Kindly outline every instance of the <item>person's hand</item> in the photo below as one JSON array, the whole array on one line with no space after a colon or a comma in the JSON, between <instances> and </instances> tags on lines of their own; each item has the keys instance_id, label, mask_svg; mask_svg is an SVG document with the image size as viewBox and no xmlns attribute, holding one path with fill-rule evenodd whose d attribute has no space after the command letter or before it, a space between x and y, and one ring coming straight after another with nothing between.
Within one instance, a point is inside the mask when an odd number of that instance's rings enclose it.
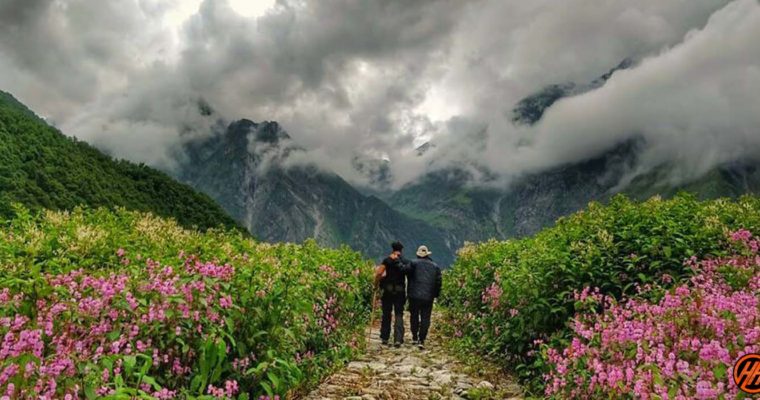
<instances>
[{"instance_id":1,"label":"person's hand","mask_svg":"<svg viewBox=\"0 0 760 400\"><path fill-rule=\"evenodd\" d=\"M381 264L382 265L377 266L375 270L375 277L374 282L375 286L377 286L382 278L384 278L386 274L385 270L385 266Z\"/></svg>"}]
</instances>

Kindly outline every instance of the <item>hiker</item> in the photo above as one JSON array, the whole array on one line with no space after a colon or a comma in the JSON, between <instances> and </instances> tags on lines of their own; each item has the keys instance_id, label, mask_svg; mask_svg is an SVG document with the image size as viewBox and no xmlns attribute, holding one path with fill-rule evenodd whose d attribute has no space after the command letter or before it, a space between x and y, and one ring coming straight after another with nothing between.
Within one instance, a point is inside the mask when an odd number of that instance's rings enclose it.
<instances>
[{"instance_id":1,"label":"hiker","mask_svg":"<svg viewBox=\"0 0 760 400\"><path fill-rule=\"evenodd\" d=\"M413 344L417 344L420 349L424 349L424 344L429 330L434 299L439 297L442 284L442 278L441 269L429 256L433 253L424 245L419 247L416 254L418 258L402 268L402 271L406 273L408 277L408 287L407 294L409 299L411 319L410 324L412 334Z\"/></svg>"},{"instance_id":2,"label":"hiker","mask_svg":"<svg viewBox=\"0 0 760 400\"><path fill-rule=\"evenodd\" d=\"M383 345L389 345L392 314L395 316L394 329L394 345L398 348L403 344L404 334L403 312L406 299L406 279L401 267L410 262L402 257L403 245L397 241L391 244L392 250L391 254L383 260L376 270L375 281L382 291L381 303L382 315L380 335Z\"/></svg>"}]
</instances>

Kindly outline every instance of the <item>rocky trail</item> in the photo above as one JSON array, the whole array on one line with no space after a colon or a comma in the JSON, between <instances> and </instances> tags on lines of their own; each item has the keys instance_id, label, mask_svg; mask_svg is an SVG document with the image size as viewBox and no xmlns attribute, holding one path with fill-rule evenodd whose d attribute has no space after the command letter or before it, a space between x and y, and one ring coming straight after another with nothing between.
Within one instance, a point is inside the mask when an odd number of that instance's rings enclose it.
<instances>
[{"instance_id":1,"label":"rocky trail","mask_svg":"<svg viewBox=\"0 0 760 400\"><path fill-rule=\"evenodd\" d=\"M399 348L381 345L379 338L379 322L372 329L372 336L364 353L328 378L303 399L311 400L351 399L355 400L468 399L521 399L521 389L513 379L484 364L476 367L468 367L456 359L448 352L442 337L435 329L442 320L440 314L434 313L430 334L424 350L420 350L411 344L408 322L408 314L405 314L406 333L406 343Z\"/></svg>"}]
</instances>

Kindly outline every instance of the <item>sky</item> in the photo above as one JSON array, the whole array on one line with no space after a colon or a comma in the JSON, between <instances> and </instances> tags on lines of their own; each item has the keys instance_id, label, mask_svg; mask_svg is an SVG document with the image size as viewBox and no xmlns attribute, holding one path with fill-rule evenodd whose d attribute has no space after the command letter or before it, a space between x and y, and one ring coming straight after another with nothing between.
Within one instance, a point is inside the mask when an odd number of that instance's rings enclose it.
<instances>
[{"instance_id":1,"label":"sky","mask_svg":"<svg viewBox=\"0 0 760 400\"><path fill-rule=\"evenodd\" d=\"M357 162L377 166L377 160L388 160L393 187L401 187L430 171L454 165L474 171L492 171L502 183L519 176L595 157L634 137L643 140L639 162L630 173L636 175L668 164L674 181L693 179L718 164L760 155L760 2L756 0L363 0L0 0L0 85L68 135L85 140L113 155L170 170L176 166L184 141L216 134L214 122L241 119L278 121L305 152L295 162L314 163L358 185L369 185L368 168L356 169ZM557 101L534 126L514 125L511 111L520 100L552 84L589 83L626 59L636 62L632 68L615 72L604 86ZM429 140L435 146L420 157L414 149ZM215 110L211 116L198 112L201 101Z\"/></svg>"}]
</instances>

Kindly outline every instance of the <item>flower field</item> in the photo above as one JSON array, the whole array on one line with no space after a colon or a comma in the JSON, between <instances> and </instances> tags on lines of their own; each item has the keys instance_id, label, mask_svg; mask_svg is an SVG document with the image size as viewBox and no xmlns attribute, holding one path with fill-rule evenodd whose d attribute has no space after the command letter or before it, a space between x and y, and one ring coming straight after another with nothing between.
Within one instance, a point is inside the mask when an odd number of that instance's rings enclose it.
<instances>
[{"instance_id":1,"label":"flower field","mask_svg":"<svg viewBox=\"0 0 760 400\"><path fill-rule=\"evenodd\" d=\"M567 398L617 398L708 399L745 397L730 380L732 366L741 355L760 352L760 243L745 230L731 235L746 251L732 257L698 261L693 257L686 264L696 272L689 281L666 291L657 283L642 289L642 298L632 298L619 303L613 298L588 289L576 296L580 308L587 307L587 311L578 313L573 321L573 338L569 346L559 350L548 346L543 349L551 367L546 390L546 395ZM598 313L599 306L605 309L603 315Z\"/></svg>"},{"instance_id":2,"label":"flower field","mask_svg":"<svg viewBox=\"0 0 760 400\"><path fill-rule=\"evenodd\" d=\"M591 203L588 209L559 220L556 225L529 238L464 246L453 269L444 276L444 296L450 333L460 348L479 352L518 374L532 393L560 398L618 398L624 393L649 398L691 398L722 393L728 398L736 392L729 389L730 358L758 348L758 302L756 254L736 253L737 236L730 233L760 232L760 199L748 196L737 200L700 201L686 194L670 200L653 199L639 204L617 196L607 206ZM652 331L669 330L661 336L651 335ZM700 328L691 323L700 315ZM632 321L641 322L630 332Z\"/></svg>"},{"instance_id":3,"label":"flower field","mask_svg":"<svg viewBox=\"0 0 760 400\"><path fill-rule=\"evenodd\" d=\"M18 207L14 219L0 226L0 399L144 398L149 399L273 398L290 395L321 378L338 362L349 358L363 341L362 332L369 314L371 269L361 256L347 249L333 250L320 248L313 243L272 245L255 242L236 232L210 231L203 233L182 229L175 222L136 212L97 210L32 214Z\"/></svg>"}]
</instances>

